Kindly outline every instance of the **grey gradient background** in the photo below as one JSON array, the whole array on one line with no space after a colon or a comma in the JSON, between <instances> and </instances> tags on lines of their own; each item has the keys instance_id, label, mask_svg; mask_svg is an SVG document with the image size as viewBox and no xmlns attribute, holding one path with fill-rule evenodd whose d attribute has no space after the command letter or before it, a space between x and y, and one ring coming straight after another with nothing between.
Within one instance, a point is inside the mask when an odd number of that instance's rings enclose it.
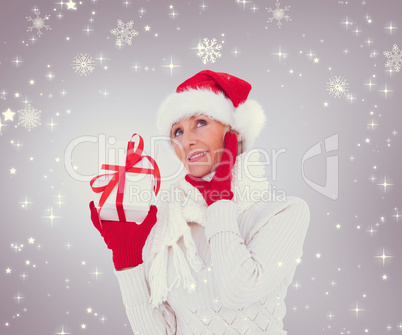
<instances>
[{"instance_id":1,"label":"grey gradient background","mask_svg":"<svg viewBox=\"0 0 402 335\"><path fill-rule=\"evenodd\" d=\"M126 142L134 132L140 132L149 148L151 136L155 135L155 117L159 103L184 80L203 69L227 72L249 81L253 86L250 96L261 103L267 114L268 123L255 146L267 151L285 149L278 159L275 179L271 168L267 172L273 185L287 194L302 197L310 205L311 219L302 259L286 299L288 311L283 323L289 334L402 334L401 247L402 220L401 187L401 72L389 72L383 52L391 50L394 43L402 49L402 2L398 0L376 1L282 0L279 6L291 6L287 13L292 18L279 28L275 22L268 23L268 7L275 8L275 1L157 1L77 1L75 11L57 1L21 1L2 0L0 12L0 113L24 109L26 100L41 111L41 125L29 131L18 125L18 114L8 121L1 113L1 147L0 334L131 334L123 306L109 251L89 220L88 202L94 197L87 181L76 180L66 171L65 150L70 142L83 136L107 136ZM339 160L339 198L334 201L315 191L303 179L300 166L304 153L333 134L339 134L339 151L310 158L305 165L305 176L323 186L326 178L326 157L336 154ZM94 176L99 169L98 143L84 143L74 149L72 159L81 175ZM195 49L202 38L216 38L222 45L222 57L214 63L203 64ZM131 44L118 49L110 30L116 27L118 18L125 23L132 19L138 34ZM88 76L77 76L71 66L77 53L88 53L95 59L95 70ZM332 75L345 77L349 85L349 97L334 99L327 93L327 84ZM51 28L32 41L36 31L27 32L35 5ZM165 176L173 167L160 151L157 159ZM276 55L280 48L287 55L281 59ZM171 71L168 67L171 61L178 66ZM391 185L383 189L384 177ZM384 95L384 87L393 91ZM387 29L392 21L395 30ZM382 261L383 249L388 258ZM348 18L351 25L342 24Z\"/></svg>"}]
</instances>

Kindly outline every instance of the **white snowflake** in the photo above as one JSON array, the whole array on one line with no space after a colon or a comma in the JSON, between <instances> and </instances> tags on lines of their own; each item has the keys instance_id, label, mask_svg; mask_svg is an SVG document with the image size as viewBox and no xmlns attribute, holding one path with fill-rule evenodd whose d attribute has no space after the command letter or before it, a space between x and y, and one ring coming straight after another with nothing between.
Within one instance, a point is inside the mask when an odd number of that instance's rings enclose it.
<instances>
[{"instance_id":1,"label":"white snowflake","mask_svg":"<svg viewBox=\"0 0 402 335\"><path fill-rule=\"evenodd\" d=\"M202 43L198 43L197 47L198 51L197 56L201 58L203 62L205 65L208 61L212 63L215 63L217 58L221 58L221 56L222 56L220 52L222 48L222 44L217 44L217 41L214 37L210 42L208 38L204 38Z\"/></svg>"},{"instance_id":2,"label":"white snowflake","mask_svg":"<svg viewBox=\"0 0 402 335\"><path fill-rule=\"evenodd\" d=\"M281 20L284 19L287 21L291 21L291 20L290 16L286 15L285 11L289 11L290 7L291 6L285 6L285 8L284 9L280 8L280 4L277 0L275 4L276 6L276 8L274 10L270 7L267 9L268 13L272 13L272 17L268 18L267 22L272 24L273 20L277 20L277 25L280 29L282 25L282 24Z\"/></svg>"},{"instance_id":3,"label":"white snowflake","mask_svg":"<svg viewBox=\"0 0 402 335\"><path fill-rule=\"evenodd\" d=\"M40 15L40 12L37 10L35 11L36 17L32 18L31 16L27 17L26 17L28 22L32 21L32 26L30 27L28 27L27 31L31 31L34 29L38 30L37 31L37 35L40 37L43 34L41 30L43 28L45 28L47 30L51 29L50 26L51 25L45 25L45 20L47 20L49 19L49 15L45 15L42 19L39 15Z\"/></svg>"},{"instance_id":4,"label":"white snowflake","mask_svg":"<svg viewBox=\"0 0 402 335\"><path fill-rule=\"evenodd\" d=\"M120 20L117 21L118 27L113 29L110 31L113 35L117 36L116 43L117 46L122 46L125 42L128 46L132 44L132 38L139 35L138 31L134 30L133 27L133 21L129 21L129 22L125 24Z\"/></svg>"},{"instance_id":5,"label":"white snowflake","mask_svg":"<svg viewBox=\"0 0 402 335\"><path fill-rule=\"evenodd\" d=\"M329 85L327 89L331 97L338 98L340 98L346 96L346 92L348 92L348 84L345 78L344 78L340 76L332 76L327 84Z\"/></svg>"},{"instance_id":6,"label":"white snowflake","mask_svg":"<svg viewBox=\"0 0 402 335\"><path fill-rule=\"evenodd\" d=\"M20 125L25 128L29 131L39 125L41 125L40 120L40 113L42 112L34 108L29 104L23 109L18 111L17 110L18 116L18 125Z\"/></svg>"},{"instance_id":7,"label":"white snowflake","mask_svg":"<svg viewBox=\"0 0 402 335\"><path fill-rule=\"evenodd\" d=\"M383 53L387 58L388 59L386 65L385 63L385 67L392 67L394 68L396 72L400 72L400 71L402 64L402 50L399 50L399 49L396 43L395 45L394 43L392 51L384 51Z\"/></svg>"},{"instance_id":8,"label":"white snowflake","mask_svg":"<svg viewBox=\"0 0 402 335\"><path fill-rule=\"evenodd\" d=\"M94 70L95 69L93 65L94 65L95 61L93 60L92 56L85 54L87 53L83 54L82 53L73 58L73 68L75 71L75 73L80 75L81 76L86 76L91 74Z\"/></svg>"}]
</instances>

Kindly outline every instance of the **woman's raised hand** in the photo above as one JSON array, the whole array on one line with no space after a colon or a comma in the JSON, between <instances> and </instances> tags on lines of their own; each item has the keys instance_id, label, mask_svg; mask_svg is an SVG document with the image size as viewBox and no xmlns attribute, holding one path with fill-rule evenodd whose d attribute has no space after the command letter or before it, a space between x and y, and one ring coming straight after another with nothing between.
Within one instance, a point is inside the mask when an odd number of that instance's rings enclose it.
<instances>
[{"instance_id":1,"label":"woman's raised hand","mask_svg":"<svg viewBox=\"0 0 402 335\"><path fill-rule=\"evenodd\" d=\"M224 151L222 155L221 161L215 172L214 176L210 182L205 181L200 178L195 177L189 174L185 176L186 181L198 189L203 196L208 206L217 201L225 199L230 201L233 197L233 192L231 191L232 169L235 162L238 148L238 142L237 137L234 133L226 132L224 140Z\"/></svg>"},{"instance_id":2,"label":"woman's raised hand","mask_svg":"<svg viewBox=\"0 0 402 335\"><path fill-rule=\"evenodd\" d=\"M155 224L157 220L157 207L153 205L151 206L147 216L140 225L134 222L125 222L100 220L98 213L93 201L89 205L91 213L91 219L94 225L100 233L104 240L108 248L112 250L113 254L113 262L116 270L134 267L142 263L142 250L148 236L152 228Z\"/></svg>"}]
</instances>

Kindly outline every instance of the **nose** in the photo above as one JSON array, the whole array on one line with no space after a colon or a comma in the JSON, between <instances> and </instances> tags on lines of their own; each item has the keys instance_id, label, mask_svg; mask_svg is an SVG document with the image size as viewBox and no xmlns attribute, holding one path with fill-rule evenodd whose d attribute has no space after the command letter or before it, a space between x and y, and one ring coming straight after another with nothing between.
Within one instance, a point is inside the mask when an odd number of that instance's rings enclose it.
<instances>
[{"instance_id":1,"label":"nose","mask_svg":"<svg viewBox=\"0 0 402 335\"><path fill-rule=\"evenodd\" d=\"M195 145L197 141L196 136L192 131L185 131L183 134L182 141L182 145L186 148L190 149Z\"/></svg>"}]
</instances>

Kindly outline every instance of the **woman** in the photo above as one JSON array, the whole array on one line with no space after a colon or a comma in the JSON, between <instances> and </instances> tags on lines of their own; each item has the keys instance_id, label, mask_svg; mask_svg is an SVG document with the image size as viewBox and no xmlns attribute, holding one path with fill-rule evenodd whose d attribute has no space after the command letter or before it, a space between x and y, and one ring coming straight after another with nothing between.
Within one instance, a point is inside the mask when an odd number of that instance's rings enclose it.
<instances>
[{"instance_id":1,"label":"woman","mask_svg":"<svg viewBox=\"0 0 402 335\"><path fill-rule=\"evenodd\" d=\"M130 222L100 222L94 203L90 203L92 220L113 252L113 259L127 314L135 334L258 334L286 335L282 320L286 312L284 300L300 258L310 218L309 209L305 201L296 197L289 197L281 202L272 200L267 192L269 184L265 177L262 163L251 176L243 154L249 151L265 120L264 114L259 104L247 98L251 88L250 84L231 75L205 70L185 81L161 105L158 116L158 125L161 132L170 136L173 149L189 174L175 184L179 196L160 206L158 216L156 207L152 206L145 221L140 225Z\"/></svg>"}]
</instances>

